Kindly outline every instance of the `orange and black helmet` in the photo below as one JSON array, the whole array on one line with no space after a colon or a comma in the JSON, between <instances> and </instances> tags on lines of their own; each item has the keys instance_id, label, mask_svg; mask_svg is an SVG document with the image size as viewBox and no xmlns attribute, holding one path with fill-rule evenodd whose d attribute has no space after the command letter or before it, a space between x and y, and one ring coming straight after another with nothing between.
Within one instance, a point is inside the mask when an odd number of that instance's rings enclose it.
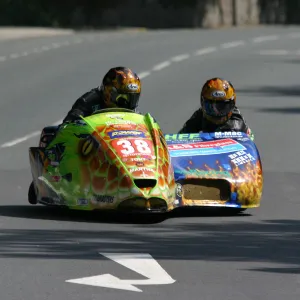
<instances>
[{"instance_id":1,"label":"orange and black helmet","mask_svg":"<svg viewBox=\"0 0 300 300\"><path fill-rule=\"evenodd\" d=\"M100 88L103 93L104 97L104 101L107 107L118 107L130 109L134 110L137 108L140 96L141 90L141 83L138 75L128 68L124 67L116 67L110 69L105 75L102 82L101 88Z\"/></svg>"},{"instance_id":2,"label":"orange and black helmet","mask_svg":"<svg viewBox=\"0 0 300 300\"><path fill-rule=\"evenodd\" d=\"M236 93L234 88L230 81L225 80L221 78L212 78L207 81L203 86L201 93L201 104L203 112L205 118L212 122L216 124L221 124L226 122L231 116L236 103Z\"/></svg>"}]
</instances>

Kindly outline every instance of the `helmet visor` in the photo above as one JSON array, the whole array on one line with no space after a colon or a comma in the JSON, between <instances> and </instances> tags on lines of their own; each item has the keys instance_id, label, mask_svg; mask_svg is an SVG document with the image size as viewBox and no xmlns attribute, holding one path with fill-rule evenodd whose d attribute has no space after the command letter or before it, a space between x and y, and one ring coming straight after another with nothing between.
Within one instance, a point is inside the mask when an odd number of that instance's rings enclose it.
<instances>
[{"instance_id":1,"label":"helmet visor","mask_svg":"<svg viewBox=\"0 0 300 300\"><path fill-rule=\"evenodd\" d=\"M117 95L114 101L118 107L123 108L134 110L138 105L140 94L136 94L121 94Z\"/></svg>"},{"instance_id":2,"label":"helmet visor","mask_svg":"<svg viewBox=\"0 0 300 300\"><path fill-rule=\"evenodd\" d=\"M203 99L203 108L207 114L208 115L216 117L222 117L228 115L232 110L234 106L234 101L230 100L222 100L224 101L216 100L218 101Z\"/></svg>"}]
</instances>

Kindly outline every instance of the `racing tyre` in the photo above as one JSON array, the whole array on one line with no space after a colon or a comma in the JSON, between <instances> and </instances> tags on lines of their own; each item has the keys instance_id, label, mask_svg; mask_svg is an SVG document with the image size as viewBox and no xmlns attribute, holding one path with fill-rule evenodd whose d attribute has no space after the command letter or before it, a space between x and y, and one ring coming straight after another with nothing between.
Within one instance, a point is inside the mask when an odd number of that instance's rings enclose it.
<instances>
[{"instance_id":1,"label":"racing tyre","mask_svg":"<svg viewBox=\"0 0 300 300\"><path fill-rule=\"evenodd\" d=\"M37 203L37 199L34 186L33 182L31 182L28 193L28 202L33 205L36 205Z\"/></svg>"},{"instance_id":2,"label":"racing tyre","mask_svg":"<svg viewBox=\"0 0 300 300\"><path fill-rule=\"evenodd\" d=\"M233 210L232 209L232 213L236 215L237 215L247 210L246 208L237 208Z\"/></svg>"},{"instance_id":3,"label":"racing tyre","mask_svg":"<svg viewBox=\"0 0 300 300\"><path fill-rule=\"evenodd\" d=\"M233 208L225 207L227 208L222 208L220 209L220 213L225 215L228 216L234 216L238 215L247 210L246 208Z\"/></svg>"}]
</instances>

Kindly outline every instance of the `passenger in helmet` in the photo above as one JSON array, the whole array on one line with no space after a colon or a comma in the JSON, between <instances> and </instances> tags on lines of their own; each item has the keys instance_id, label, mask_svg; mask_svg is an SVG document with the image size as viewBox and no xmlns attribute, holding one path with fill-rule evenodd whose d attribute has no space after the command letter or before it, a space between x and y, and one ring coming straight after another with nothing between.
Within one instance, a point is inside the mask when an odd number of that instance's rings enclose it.
<instances>
[{"instance_id":1,"label":"passenger in helmet","mask_svg":"<svg viewBox=\"0 0 300 300\"><path fill-rule=\"evenodd\" d=\"M200 108L194 112L190 118L188 119L179 132L179 134L184 133L197 133L201 131L205 132L228 131L243 132L249 135L252 140L254 139L253 133L247 124L239 109L236 106L236 92L231 82L221 78L213 78L206 81L202 88L200 99Z\"/></svg>"}]
</instances>

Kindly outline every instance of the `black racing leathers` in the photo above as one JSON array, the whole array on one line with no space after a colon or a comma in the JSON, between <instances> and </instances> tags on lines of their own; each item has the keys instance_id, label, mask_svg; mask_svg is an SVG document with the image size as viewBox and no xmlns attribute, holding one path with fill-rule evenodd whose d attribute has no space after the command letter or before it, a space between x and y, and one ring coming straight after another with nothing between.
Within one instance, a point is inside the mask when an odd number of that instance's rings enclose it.
<instances>
[{"instance_id":1,"label":"black racing leathers","mask_svg":"<svg viewBox=\"0 0 300 300\"><path fill-rule=\"evenodd\" d=\"M107 108L104 103L102 91L98 88L94 88L87 92L77 99L70 110L65 118L64 117L63 123L73 121L81 118L79 117L81 116L86 117L90 115L96 111L99 110ZM137 113L141 113L136 110L135 111Z\"/></svg>"},{"instance_id":2,"label":"black racing leathers","mask_svg":"<svg viewBox=\"0 0 300 300\"><path fill-rule=\"evenodd\" d=\"M101 90L97 87L92 89L84 94L76 100L71 109L63 120L61 124L54 128L46 128L51 131L53 130L56 132L43 143L42 144L40 140L40 145L43 144L45 148L55 136L56 133L64 123L76 121L81 119L81 116L85 117L89 116L98 110L105 109L107 108L104 102L103 94ZM134 112L142 115L144 114L135 109ZM44 133L46 129L44 127L43 131Z\"/></svg>"},{"instance_id":3,"label":"black racing leathers","mask_svg":"<svg viewBox=\"0 0 300 300\"><path fill-rule=\"evenodd\" d=\"M192 115L183 126L179 132L179 134L186 133L197 133L201 131L205 132L209 132L222 131L220 132L228 131L243 132L251 135L251 131L246 123L239 109L235 107L232 115L229 120L225 123L221 125L215 124L209 121L203 117L203 112L201 108L195 111Z\"/></svg>"},{"instance_id":4,"label":"black racing leathers","mask_svg":"<svg viewBox=\"0 0 300 300\"><path fill-rule=\"evenodd\" d=\"M76 100L71 109L68 113L66 117L64 118L63 123L68 122L75 120L80 119L80 116L84 116L83 117L91 115L93 112L97 110L105 107L103 99L102 93L98 88L94 88L84 94Z\"/></svg>"}]
</instances>

